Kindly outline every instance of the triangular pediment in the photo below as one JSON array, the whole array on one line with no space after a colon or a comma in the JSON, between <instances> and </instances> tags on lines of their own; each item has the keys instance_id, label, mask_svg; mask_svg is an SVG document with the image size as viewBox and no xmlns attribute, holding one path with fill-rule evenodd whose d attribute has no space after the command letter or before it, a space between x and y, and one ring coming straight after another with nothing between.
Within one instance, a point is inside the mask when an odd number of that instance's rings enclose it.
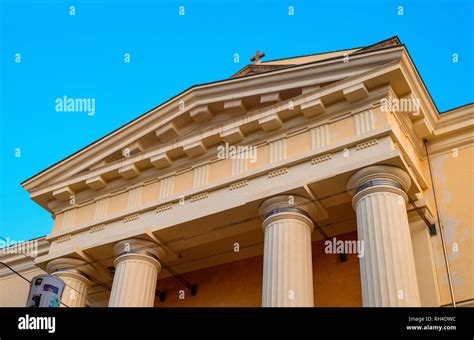
<instances>
[{"instance_id":1,"label":"triangular pediment","mask_svg":"<svg viewBox=\"0 0 474 340\"><path fill-rule=\"evenodd\" d=\"M195 86L187 90L28 180L21 184L33 195L43 207L52 199L64 199L72 192L85 189L99 190L117 178L132 179L151 167L162 172L176 162L184 163L188 160L200 159L218 145L224 143L234 144L246 142L252 134L259 131L264 133L283 128L286 122L297 116L312 117L324 113L327 107L342 101L353 101L366 96L369 92L363 82L373 71L380 77L396 69L384 67L400 59L402 48L392 51L387 50L382 54L373 49L355 56L351 63L346 63L340 58L332 57L281 68L277 67L266 72ZM371 81L369 87L380 86L377 82Z\"/></svg>"}]
</instances>

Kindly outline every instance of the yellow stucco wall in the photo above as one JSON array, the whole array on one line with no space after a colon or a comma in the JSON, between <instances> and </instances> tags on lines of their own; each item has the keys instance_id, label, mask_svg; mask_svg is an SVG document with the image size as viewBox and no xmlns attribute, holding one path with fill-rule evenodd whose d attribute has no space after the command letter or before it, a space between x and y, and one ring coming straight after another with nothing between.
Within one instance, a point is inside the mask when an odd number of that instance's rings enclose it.
<instances>
[{"instance_id":1,"label":"yellow stucco wall","mask_svg":"<svg viewBox=\"0 0 474 340\"><path fill-rule=\"evenodd\" d=\"M174 189L174 194L179 194L193 187L193 172L191 171L187 171L180 174L176 175Z\"/></svg>"},{"instance_id":2,"label":"yellow stucco wall","mask_svg":"<svg viewBox=\"0 0 474 340\"><path fill-rule=\"evenodd\" d=\"M110 201L108 207L107 214L112 214L121 211L125 210L127 208L128 192L123 192L119 194L111 197L110 196Z\"/></svg>"},{"instance_id":3,"label":"yellow stucco wall","mask_svg":"<svg viewBox=\"0 0 474 340\"><path fill-rule=\"evenodd\" d=\"M88 204L84 206L79 209L77 209L76 215L74 220L74 224L77 225L84 223L90 222L93 220L95 208L95 203L91 203L93 204Z\"/></svg>"},{"instance_id":4,"label":"yellow stucco wall","mask_svg":"<svg viewBox=\"0 0 474 340\"><path fill-rule=\"evenodd\" d=\"M227 177L228 177L231 172L231 161L228 159L223 159L210 164L209 169L209 183L212 183L223 179Z\"/></svg>"},{"instance_id":5,"label":"yellow stucco wall","mask_svg":"<svg viewBox=\"0 0 474 340\"><path fill-rule=\"evenodd\" d=\"M355 126L352 117L350 117L345 119L339 120L333 123L329 126L331 142L336 143L346 139L349 138L354 135Z\"/></svg>"},{"instance_id":6,"label":"yellow stucco wall","mask_svg":"<svg viewBox=\"0 0 474 340\"><path fill-rule=\"evenodd\" d=\"M141 201L142 203L146 203L157 199L158 197L159 190L160 186L160 183L161 182L157 181L143 186L142 196L141 197Z\"/></svg>"},{"instance_id":7,"label":"yellow stucco wall","mask_svg":"<svg viewBox=\"0 0 474 340\"><path fill-rule=\"evenodd\" d=\"M455 149L450 149L432 156L432 166L440 216L444 231L454 290L456 301L462 301L474 298L474 282L473 277L474 255L473 230L474 226L473 215L474 208L473 203L474 192L473 181L474 170L473 166L474 154L472 145L468 145ZM440 236L432 237L442 304L451 303L448 283Z\"/></svg>"},{"instance_id":8,"label":"yellow stucco wall","mask_svg":"<svg viewBox=\"0 0 474 340\"><path fill-rule=\"evenodd\" d=\"M310 150L311 142L310 137L310 133L308 132L304 132L292 136L288 138L287 137L286 148L286 153L287 157L290 157L307 151Z\"/></svg>"}]
</instances>

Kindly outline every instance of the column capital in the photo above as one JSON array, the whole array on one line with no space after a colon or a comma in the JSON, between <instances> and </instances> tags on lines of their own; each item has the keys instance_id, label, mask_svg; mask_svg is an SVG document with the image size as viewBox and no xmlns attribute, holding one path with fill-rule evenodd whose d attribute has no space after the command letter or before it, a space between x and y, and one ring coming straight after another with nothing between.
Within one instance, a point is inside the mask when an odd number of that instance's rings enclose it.
<instances>
[{"instance_id":1,"label":"column capital","mask_svg":"<svg viewBox=\"0 0 474 340\"><path fill-rule=\"evenodd\" d=\"M408 197L406 193L409 189L411 185L411 180L409 175L403 170L394 166L380 165L374 165L359 170L350 178L347 185L347 189L353 197L353 205L363 196L370 193L382 191L386 192L389 191L401 195L408 202Z\"/></svg>"},{"instance_id":2,"label":"column capital","mask_svg":"<svg viewBox=\"0 0 474 340\"><path fill-rule=\"evenodd\" d=\"M46 271L49 273L58 275L71 277L82 280L90 285L90 277L94 276L96 270L93 266L86 262L78 259L72 258L58 258L51 261L47 264Z\"/></svg>"},{"instance_id":3,"label":"column capital","mask_svg":"<svg viewBox=\"0 0 474 340\"><path fill-rule=\"evenodd\" d=\"M114 261L115 271L111 293L109 301L109 307L153 307L158 274L161 269L161 265L159 261L166 254L161 246L153 242L137 239L127 239L117 243L113 248L114 253L117 257Z\"/></svg>"},{"instance_id":4,"label":"column capital","mask_svg":"<svg viewBox=\"0 0 474 340\"><path fill-rule=\"evenodd\" d=\"M130 260L138 260L148 262L155 266L158 270L161 270L161 264L158 260L158 259L153 256L147 255L149 254L131 253L124 253L116 258L114 261L114 266L116 267L122 262Z\"/></svg>"},{"instance_id":5,"label":"column capital","mask_svg":"<svg viewBox=\"0 0 474 340\"><path fill-rule=\"evenodd\" d=\"M160 246L153 242L139 239L128 239L117 242L113 248L113 252L118 258L127 255L139 255L151 257L157 260L162 259L166 256L166 251Z\"/></svg>"},{"instance_id":6,"label":"column capital","mask_svg":"<svg viewBox=\"0 0 474 340\"><path fill-rule=\"evenodd\" d=\"M279 219L289 218L293 218L301 220L306 223L311 228L311 232L315 228L312 220L316 215L316 207L312 201L302 196L289 194L287 195L281 195L268 198L260 204L259 211L260 216L263 218L263 230L270 223Z\"/></svg>"},{"instance_id":7,"label":"column capital","mask_svg":"<svg viewBox=\"0 0 474 340\"><path fill-rule=\"evenodd\" d=\"M88 293L89 290L92 284L90 277L97 272L94 267L86 262L75 258L58 258L49 262L46 269L55 276L59 278L64 282L65 286L61 299L62 305L69 307L85 307Z\"/></svg>"},{"instance_id":8,"label":"column capital","mask_svg":"<svg viewBox=\"0 0 474 340\"><path fill-rule=\"evenodd\" d=\"M79 281L83 283L88 289L92 286L92 282L89 278L89 277L78 271L71 270L67 270L61 271L61 270L53 273L53 275L58 277L64 280L67 278Z\"/></svg>"}]
</instances>

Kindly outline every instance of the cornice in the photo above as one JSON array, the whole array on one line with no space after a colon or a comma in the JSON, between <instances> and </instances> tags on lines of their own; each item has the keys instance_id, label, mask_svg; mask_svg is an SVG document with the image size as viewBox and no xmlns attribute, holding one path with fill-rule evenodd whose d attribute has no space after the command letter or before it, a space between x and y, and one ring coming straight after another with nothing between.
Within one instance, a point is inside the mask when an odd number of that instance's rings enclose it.
<instances>
[{"instance_id":1,"label":"cornice","mask_svg":"<svg viewBox=\"0 0 474 340\"><path fill-rule=\"evenodd\" d=\"M421 105L423 109L424 114L430 127L433 127L439 119L439 113L437 108L432 99L409 54L405 48L400 61L400 63L402 72L412 91L415 97L420 99Z\"/></svg>"},{"instance_id":2,"label":"cornice","mask_svg":"<svg viewBox=\"0 0 474 340\"><path fill-rule=\"evenodd\" d=\"M427 133L420 138L430 140L434 140L447 134L454 134L473 127L474 108L474 104L470 104L444 112L441 115L432 99L407 50L405 49L400 61L401 69L415 97L419 98L423 109L423 115L418 118L425 120L422 122L426 127Z\"/></svg>"},{"instance_id":3,"label":"cornice","mask_svg":"<svg viewBox=\"0 0 474 340\"><path fill-rule=\"evenodd\" d=\"M427 137L428 149L431 155L436 155L447 152L451 152L455 149L462 149L472 145L474 141L474 104L469 104L443 113L440 118L436 123L434 129L434 134Z\"/></svg>"},{"instance_id":4,"label":"cornice","mask_svg":"<svg viewBox=\"0 0 474 340\"><path fill-rule=\"evenodd\" d=\"M474 144L474 126L470 125L472 126L468 129L463 129L460 133L446 135L440 138L434 140L428 141L428 148L430 156L433 156L445 153L453 153L457 149L458 151L468 147L472 147Z\"/></svg>"},{"instance_id":5,"label":"cornice","mask_svg":"<svg viewBox=\"0 0 474 340\"><path fill-rule=\"evenodd\" d=\"M450 135L462 132L462 131L471 130L474 126L474 104L469 104L446 112L441 115L439 120L435 123L435 131L434 136L427 140L435 141Z\"/></svg>"},{"instance_id":6,"label":"cornice","mask_svg":"<svg viewBox=\"0 0 474 340\"><path fill-rule=\"evenodd\" d=\"M50 243L46 239L46 237L41 237L41 238L25 241L26 242L38 242L38 252L36 257L33 257L23 253L16 253L0 252L0 261L10 266L16 270L24 274L29 271L37 270L38 268L35 262L35 258L39 257L45 255L49 252ZM12 276L17 275L9 269L1 265L0 266L0 278ZM8 248L3 248L0 250L4 251Z\"/></svg>"}]
</instances>

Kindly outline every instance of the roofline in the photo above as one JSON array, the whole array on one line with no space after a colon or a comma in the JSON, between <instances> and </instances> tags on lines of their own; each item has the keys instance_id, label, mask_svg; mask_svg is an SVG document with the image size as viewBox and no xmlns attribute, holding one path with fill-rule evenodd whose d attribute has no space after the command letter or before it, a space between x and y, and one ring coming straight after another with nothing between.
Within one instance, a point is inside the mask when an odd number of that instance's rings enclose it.
<instances>
[{"instance_id":1,"label":"roofline","mask_svg":"<svg viewBox=\"0 0 474 340\"><path fill-rule=\"evenodd\" d=\"M267 60L259 63L249 64L246 67L250 65L262 65L266 63L278 61L294 59L314 56L339 52L350 50L355 50L364 48L367 46L363 46L361 47L357 47L342 49L331 51L302 55L298 56L290 57L275 59Z\"/></svg>"},{"instance_id":2,"label":"roofline","mask_svg":"<svg viewBox=\"0 0 474 340\"><path fill-rule=\"evenodd\" d=\"M438 113L441 115L445 113L446 113L460 109L470 106L474 106L474 102L469 102L471 103L467 103L453 108Z\"/></svg>"},{"instance_id":3,"label":"roofline","mask_svg":"<svg viewBox=\"0 0 474 340\"><path fill-rule=\"evenodd\" d=\"M350 50L356 50L368 48L382 43L386 41L393 40L391 39L397 38L400 43L398 45L402 45L397 35L396 35L389 38L385 39L373 44L357 47L348 48L336 50L317 53L298 56L283 58L275 59L264 61L259 64L249 64L243 68L241 70L250 65L260 65L265 63L290 59L300 58L319 55L323 54L327 54L345 51ZM393 47L395 46L391 46L389 47Z\"/></svg>"},{"instance_id":4,"label":"roofline","mask_svg":"<svg viewBox=\"0 0 474 340\"><path fill-rule=\"evenodd\" d=\"M411 63L414 67L416 73L419 77L421 81L423 86L426 90L430 99L431 102L434 106L439 116L440 112L431 94L431 93L426 85L426 84L413 59L408 49L405 45L406 44L402 44L404 47L406 51Z\"/></svg>"},{"instance_id":5,"label":"roofline","mask_svg":"<svg viewBox=\"0 0 474 340\"><path fill-rule=\"evenodd\" d=\"M354 52L355 53L366 50L374 46L376 46L392 40L396 39L397 43L396 45L392 45L392 47L394 46L403 45L403 44L398 36L399 35L395 35L391 37L380 41L376 43L367 46L361 47L362 48L358 51ZM375 50L377 50L376 48Z\"/></svg>"},{"instance_id":6,"label":"roofline","mask_svg":"<svg viewBox=\"0 0 474 340\"><path fill-rule=\"evenodd\" d=\"M233 77L237 74L250 66L256 66L263 65L266 63L284 60L288 60L293 59L306 57L332 53L346 51L348 50L361 49L365 48L370 46L363 46L361 47L357 47L342 49L331 51L317 53L291 57L281 58L268 60L258 63L251 63L246 65L233 74L231 77ZM302 64L289 64L286 66L291 66L302 65ZM233 79L240 78L247 75L243 75L235 78L230 78ZM306 63L303 64L308 64L310 63L310 62ZM330 59L328 58L326 59L322 59L325 60ZM265 72L260 72L263 73Z\"/></svg>"},{"instance_id":7,"label":"roofline","mask_svg":"<svg viewBox=\"0 0 474 340\"><path fill-rule=\"evenodd\" d=\"M237 79L248 78L264 74L268 74L274 72L276 72L289 69L291 68L295 68L303 66L312 65L320 63L334 60L339 59L343 56L339 55L333 57L314 61L301 64L293 64L276 69L258 73L256 74L249 74L245 75L235 78L229 78L232 79ZM358 54L359 55L371 53L373 52L385 50L393 48L402 47L406 46L403 44L399 44L401 45L383 47L383 48L371 50ZM203 84L201 85L205 85L207 84Z\"/></svg>"}]
</instances>

